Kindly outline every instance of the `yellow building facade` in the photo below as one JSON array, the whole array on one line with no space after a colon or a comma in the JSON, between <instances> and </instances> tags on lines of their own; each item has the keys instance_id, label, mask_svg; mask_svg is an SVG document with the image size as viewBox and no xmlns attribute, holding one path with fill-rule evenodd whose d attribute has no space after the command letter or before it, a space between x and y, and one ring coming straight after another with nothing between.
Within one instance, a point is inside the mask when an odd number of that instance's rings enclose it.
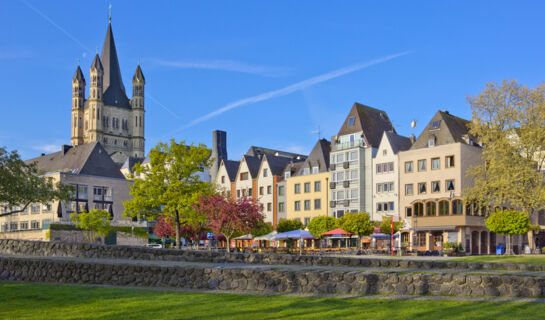
<instances>
[{"instance_id":1,"label":"yellow building facade","mask_svg":"<svg viewBox=\"0 0 545 320\"><path fill-rule=\"evenodd\" d=\"M286 189L287 219L297 219L307 225L312 218L320 216L329 216L328 186L329 180L329 172L324 172L315 174L299 175L291 177L286 180Z\"/></svg>"}]
</instances>

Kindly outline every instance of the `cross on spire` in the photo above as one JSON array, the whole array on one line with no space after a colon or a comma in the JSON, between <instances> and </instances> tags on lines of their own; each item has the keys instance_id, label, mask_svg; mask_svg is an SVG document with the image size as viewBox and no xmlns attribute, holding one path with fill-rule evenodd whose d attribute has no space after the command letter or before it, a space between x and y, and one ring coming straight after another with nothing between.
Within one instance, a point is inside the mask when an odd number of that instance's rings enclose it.
<instances>
[{"instance_id":1,"label":"cross on spire","mask_svg":"<svg viewBox=\"0 0 545 320\"><path fill-rule=\"evenodd\" d=\"M110 2L109 7L109 11L108 20L110 24L111 22L112 17L111 13L111 10L112 6Z\"/></svg>"}]
</instances>

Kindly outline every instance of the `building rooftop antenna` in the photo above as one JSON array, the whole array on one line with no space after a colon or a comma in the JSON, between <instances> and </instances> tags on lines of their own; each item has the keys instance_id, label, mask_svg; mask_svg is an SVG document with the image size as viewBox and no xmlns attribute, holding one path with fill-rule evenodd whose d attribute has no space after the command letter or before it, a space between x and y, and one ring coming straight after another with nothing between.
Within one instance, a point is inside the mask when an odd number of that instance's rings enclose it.
<instances>
[{"instance_id":1,"label":"building rooftop antenna","mask_svg":"<svg viewBox=\"0 0 545 320\"><path fill-rule=\"evenodd\" d=\"M318 140L320 139L321 133L320 126L318 126L318 129L311 132L311 133L319 135L318 136Z\"/></svg>"}]
</instances>

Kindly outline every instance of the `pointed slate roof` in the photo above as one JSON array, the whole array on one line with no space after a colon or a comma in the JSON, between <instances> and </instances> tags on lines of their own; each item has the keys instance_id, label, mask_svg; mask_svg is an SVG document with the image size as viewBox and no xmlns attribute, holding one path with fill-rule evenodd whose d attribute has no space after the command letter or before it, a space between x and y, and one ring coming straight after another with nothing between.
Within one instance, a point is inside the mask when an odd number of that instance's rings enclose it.
<instances>
[{"instance_id":1,"label":"pointed slate roof","mask_svg":"<svg viewBox=\"0 0 545 320\"><path fill-rule=\"evenodd\" d=\"M341 136L364 131L363 132L364 138L367 144L373 147L378 147L384 131L391 131L395 133L395 130L386 112L355 102L337 136ZM349 125L349 119L354 117L354 123Z\"/></svg>"},{"instance_id":2,"label":"pointed slate roof","mask_svg":"<svg viewBox=\"0 0 545 320\"><path fill-rule=\"evenodd\" d=\"M103 71L103 67L102 63L98 54L96 54L91 65L91 68L89 69L93 70L95 69Z\"/></svg>"},{"instance_id":3,"label":"pointed slate roof","mask_svg":"<svg viewBox=\"0 0 545 320\"><path fill-rule=\"evenodd\" d=\"M303 157L307 157L304 155L298 154L284 151L267 148L255 146L251 146L245 155L251 156L270 155L283 157L292 158Z\"/></svg>"},{"instance_id":4,"label":"pointed slate roof","mask_svg":"<svg viewBox=\"0 0 545 320\"><path fill-rule=\"evenodd\" d=\"M301 165L297 166L297 169L304 168L304 167L311 168L317 166L319 167L319 172L321 173L329 171L330 155L330 142L325 139L320 139L315 145L308 157ZM292 174L296 176L299 175L299 169Z\"/></svg>"},{"instance_id":5,"label":"pointed slate roof","mask_svg":"<svg viewBox=\"0 0 545 320\"><path fill-rule=\"evenodd\" d=\"M145 84L145 78L141 69L140 64L138 64L134 75L132 79L132 82L141 82Z\"/></svg>"},{"instance_id":6,"label":"pointed slate roof","mask_svg":"<svg viewBox=\"0 0 545 320\"><path fill-rule=\"evenodd\" d=\"M265 155L263 159L266 159L272 175L275 176L282 176L286 167L293 160L290 158L271 155Z\"/></svg>"},{"instance_id":7,"label":"pointed slate roof","mask_svg":"<svg viewBox=\"0 0 545 320\"><path fill-rule=\"evenodd\" d=\"M82 71L79 65L78 65L75 73L73 77L73 82L79 82L85 84L85 79Z\"/></svg>"},{"instance_id":8,"label":"pointed slate roof","mask_svg":"<svg viewBox=\"0 0 545 320\"><path fill-rule=\"evenodd\" d=\"M384 133L385 137L389 140L393 153L396 154L401 151L405 151L410 149L411 147L411 142L409 138L407 137L396 134L390 131L385 131Z\"/></svg>"},{"instance_id":9,"label":"pointed slate roof","mask_svg":"<svg viewBox=\"0 0 545 320\"><path fill-rule=\"evenodd\" d=\"M228 175L230 181L233 182L237 179L236 178L237 173L240 163L240 161L225 160L221 160L224 165Z\"/></svg>"},{"instance_id":10,"label":"pointed slate roof","mask_svg":"<svg viewBox=\"0 0 545 320\"><path fill-rule=\"evenodd\" d=\"M27 163L35 163L41 173L66 172L74 174L79 174L96 176L114 178L125 179L118 166L113 161L106 151L99 142L96 142L74 146L63 146L61 151L45 155L25 161Z\"/></svg>"},{"instance_id":11,"label":"pointed slate roof","mask_svg":"<svg viewBox=\"0 0 545 320\"><path fill-rule=\"evenodd\" d=\"M257 177L261 162L261 159L257 157L245 155L244 154L243 158L247 165L252 179Z\"/></svg>"},{"instance_id":12,"label":"pointed slate roof","mask_svg":"<svg viewBox=\"0 0 545 320\"><path fill-rule=\"evenodd\" d=\"M429 139L434 137L435 141L435 146L456 143L458 142L470 145L474 145L471 141L478 141L475 137L469 134L469 130L468 126L470 121L458 117L450 114L448 111L438 111L428 124L410 149L412 150L416 149L427 148Z\"/></svg>"},{"instance_id":13,"label":"pointed slate roof","mask_svg":"<svg viewBox=\"0 0 545 320\"><path fill-rule=\"evenodd\" d=\"M130 108L129 100L126 95L124 84L123 85L120 68L111 24L109 22L106 36L102 50L101 57L101 61L104 69L103 92L103 102L107 105Z\"/></svg>"}]
</instances>

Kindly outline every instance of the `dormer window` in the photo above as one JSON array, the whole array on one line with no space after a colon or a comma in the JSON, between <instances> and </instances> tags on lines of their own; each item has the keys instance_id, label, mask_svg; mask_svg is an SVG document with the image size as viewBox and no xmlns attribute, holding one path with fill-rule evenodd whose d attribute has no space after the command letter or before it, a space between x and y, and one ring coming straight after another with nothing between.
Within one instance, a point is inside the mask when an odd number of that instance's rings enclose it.
<instances>
[{"instance_id":1,"label":"dormer window","mask_svg":"<svg viewBox=\"0 0 545 320\"><path fill-rule=\"evenodd\" d=\"M319 168L320 167L316 166L312 168L312 173L314 174L318 174L319 172Z\"/></svg>"},{"instance_id":2,"label":"dormer window","mask_svg":"<svg viewBox=\"0 0 545 320\"><path fill-rule=\"evenodd\" d=\"M434 147L436 143L436 138L435 136L431 136L428 140L428 147Z\"/></svg>"},{"instance_id":3,"label":"dormer window","mask_svg":"<svg viewBox=\"0 0 545 320\"><path fill-rule=\"evenodd\" d=\"M286 179L291 177L291 175L290 171L286 171L288 172L285 172L285 177Z\"/></svg>"},{"instance_id":4,"label":"dormer window","mask_svg":"<svg viewBox=\"0 0 545 320\"><path fill-rule=\"evenodd\" d=\"M348 126L354 126L355 122L355 117L349 117L348 120Z\"/></svg>"},{"instance_id":5,"label":"dormer window","mask_svg":"<svg viewBox=\"0 0 545 320\"><path fill-rule=\"evenodd\" d=\"M441 122L439 119L438 121L434 121L432 122L429 130L438 130L440 128L440 124Z\"/></svg>"},{"instance_id":6,"label":"dormer window","mask_svg":"<svg viewBox=\"0 0 545 320\"><path fill-rule=\"evenodd\" d=\"M302 174L306 175L309 175L310 173L310 168L304 168L304 173Z\"/></svg>"}]
</instances>

